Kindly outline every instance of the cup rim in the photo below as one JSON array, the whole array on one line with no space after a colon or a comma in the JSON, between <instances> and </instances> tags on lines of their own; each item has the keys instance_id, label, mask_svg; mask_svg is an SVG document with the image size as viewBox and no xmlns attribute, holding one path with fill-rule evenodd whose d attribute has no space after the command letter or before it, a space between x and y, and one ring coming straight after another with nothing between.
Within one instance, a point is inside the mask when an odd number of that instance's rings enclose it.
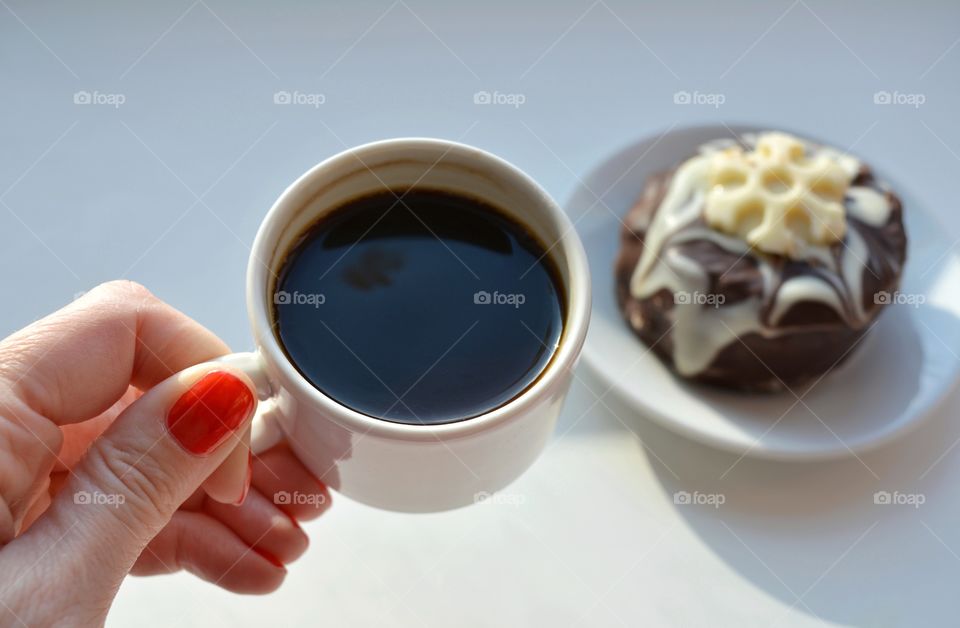
<instances>
[{"instance_id":1,"label":"cup rim","mask_svg":"<svg viewBox=\"0 0 960 628\"><path fill-rule=\"evenodd\" d=\"M324 416L351 431L404 440L433 440L452 439L484 431L522 415L543 397L553 394L567 371L574 367L583 347L590 318L591 290L587 257L574 225L553 198L525 172L504 159L482 149L455 141L424 137L402 137L375 141L346 149L314 165L288 186L273 204L261 223L253 244L247 270L246 291L247 309L258 353L285 380L280 386L288 389L298 404L305 402L321 410ZM302 203L311 182L334 164L378 151L397 151L428 148L449 152L457 151L505 173L541 200L539 210L548 213L561 235L555 246L564 248L569 271L565 287L567 309L561 341L552 358L533 383L519 395L506 403L478 416L448 423L425 425L399 423L373 417L347 407L321 391L308 381L289 360L272 331L265 293L269 288L270 269L264 260L272 260L275 243L267 233L291 206Z\"/></svg>"}]
</instances>

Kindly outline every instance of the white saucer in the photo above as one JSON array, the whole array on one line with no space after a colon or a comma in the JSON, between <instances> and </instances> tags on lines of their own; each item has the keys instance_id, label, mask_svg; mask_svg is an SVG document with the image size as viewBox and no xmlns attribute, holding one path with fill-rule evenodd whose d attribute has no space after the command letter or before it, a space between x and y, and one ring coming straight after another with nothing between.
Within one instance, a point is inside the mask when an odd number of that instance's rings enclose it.
<instances>
[{"instance_id":1,"label":"white saucer","mask_svg":"<svg viewBox=\"0 0 960 628\"><path fill-rule=\"evenodd\" d=\"M950 390L960 374L960 260L951 248L952 240L909 187L881 172L877 176L891 183L903 200L908 238L908 261L901 288L903 295L923 295L923 305L892 304L849 358L804 395L800 404L792 393L749 396L686 383L672 374L637 338L622 319L615 300L612 266L619 247L620 220L639 194L647 177L689 157L701 142L754 130L743 127L708 126L675 130L643 140L620 151L596 168L576 190L565 206L583 240L591 267L594 299L592 321L584 352L584 362L636 412L686 436L736 453L776 459L806 460L844 456L888 442L918 424Z\"/></svg>"}]
</instances>

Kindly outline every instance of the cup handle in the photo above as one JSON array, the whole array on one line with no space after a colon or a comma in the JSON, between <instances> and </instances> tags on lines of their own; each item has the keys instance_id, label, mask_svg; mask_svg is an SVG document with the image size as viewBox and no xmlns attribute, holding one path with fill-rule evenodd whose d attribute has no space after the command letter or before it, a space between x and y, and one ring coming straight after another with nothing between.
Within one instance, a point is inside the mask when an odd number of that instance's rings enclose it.
<instances>
[{"instance_id":1,"label":"cup handle","mask_svg":"<svg viewBox=\"0 0 960 628\"><path fill-rule=\"evenodd\" d=\"M239 352L217 358L213 361L233 367L241 371L251 379L255 386L259 402L251 427L251 449L254 454L260 454L282 441L284 436L278 420L281 413L275 387L271 382L265 370L261 355L257 352Z\"/></svg>"}]
</instances>

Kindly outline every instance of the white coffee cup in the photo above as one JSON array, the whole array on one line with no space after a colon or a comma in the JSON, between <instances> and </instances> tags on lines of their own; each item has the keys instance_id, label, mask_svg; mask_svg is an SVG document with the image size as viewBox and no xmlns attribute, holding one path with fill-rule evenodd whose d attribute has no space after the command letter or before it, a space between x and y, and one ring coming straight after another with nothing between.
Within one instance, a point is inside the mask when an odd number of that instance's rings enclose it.
<instances>
[{"instance_id":1,"label":"white coffee cup","mask_svg":"<svg viewBox=\"0 0 960 628\"><path fill-rule=\"evenodd\" d=\"M256 383L261 401L254 424L253 450L261 451L285 438L300 460L329 487L360 502L390 510L416 512L445 510L472 503L508 485L532 464L552 433L586 335L590 312L590 280L585 253L571 222L545 191L520 169L487 152L459 143L435 139L410 138L379 141L347 150L311 168L283 192L265 217L254 242L247 273L247 306L257 351L226 356L223 360L244 370ZM320 217L352 199L385 189L400 190L413 187L463 193L498 207L535 233L546 246L560 273L567 305L562 336L552 359L534 383L510 402L475 418L439 425L400 424L370 417L338 403L308 382L287 358L272 327L272 308L277 274L284 257L298 237Z\"/></svg>"}]
</instances>

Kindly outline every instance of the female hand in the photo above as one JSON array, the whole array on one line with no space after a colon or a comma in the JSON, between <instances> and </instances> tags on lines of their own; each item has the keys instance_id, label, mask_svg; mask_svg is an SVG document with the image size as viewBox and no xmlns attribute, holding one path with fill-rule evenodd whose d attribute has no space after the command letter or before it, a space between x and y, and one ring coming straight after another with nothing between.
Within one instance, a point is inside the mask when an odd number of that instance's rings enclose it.
<instances>
[{"instance_id":1,"label":"female hand","mask_svg":"<svg viewBox=\"0 0 960 628\"><path fill-rule=\"evenodd\" d=\"M125 574L158 574L185 569L228 590L261 594L278 588L286 573L283 565L303 554L308 540L295 520L317 517L330 503L329 494L283 444L252 458L249 452L249 427L257 398L246 376L220 364L201 363L228 352L228 348L209 331L132 282L113 282L100 286L72 304L0 342L0 625L98 624L102 621ZM303 495L292 504L277 504L274 495L282 491Z\"/></svg>"}]
</instances>

